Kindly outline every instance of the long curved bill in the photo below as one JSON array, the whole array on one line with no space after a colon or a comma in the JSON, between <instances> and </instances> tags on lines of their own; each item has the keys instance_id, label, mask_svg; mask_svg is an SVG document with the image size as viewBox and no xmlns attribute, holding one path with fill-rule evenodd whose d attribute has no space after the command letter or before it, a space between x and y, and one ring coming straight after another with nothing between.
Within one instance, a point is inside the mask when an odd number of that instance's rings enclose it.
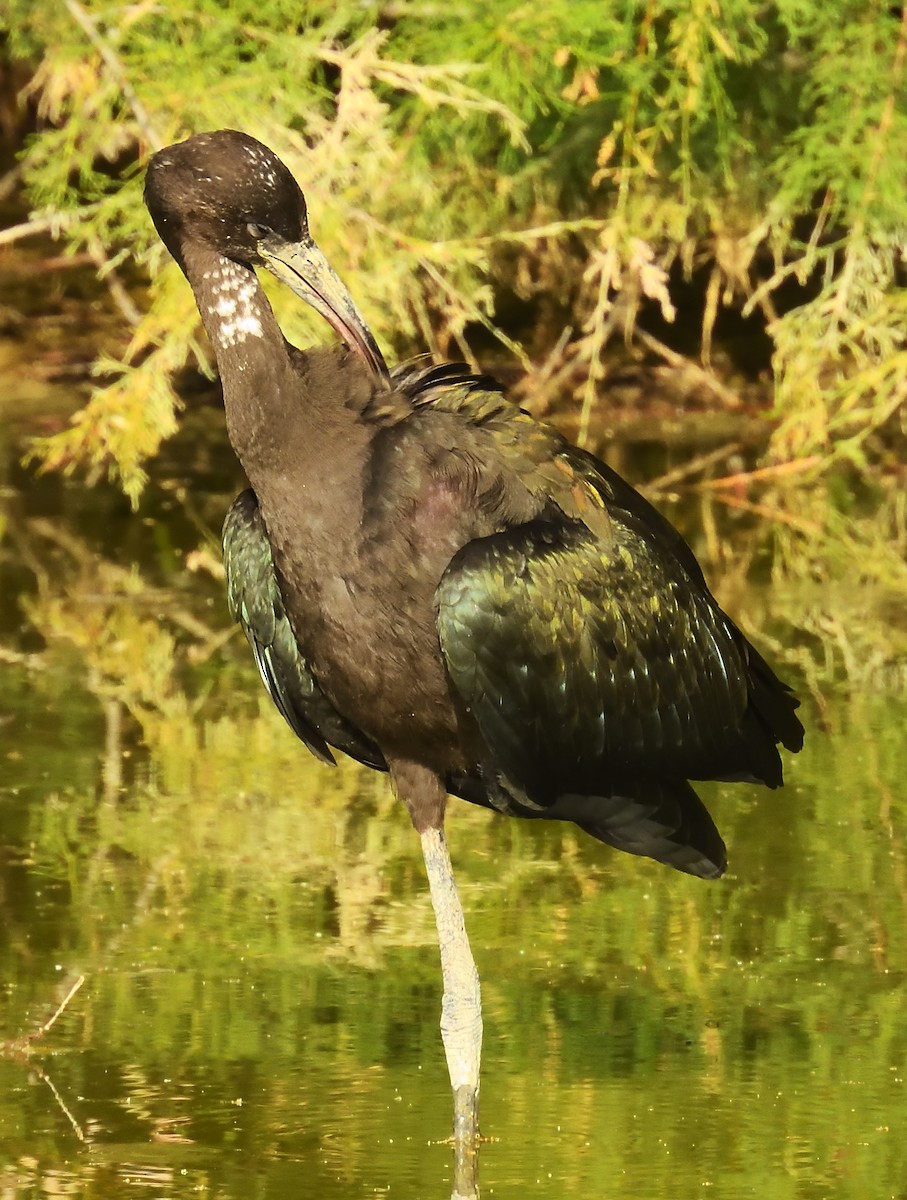
<instances>
[{"instance_id":1,"label":"long curved bill","mask_svg":"<svg viewBox=\"0 0 907 1200\"><path fill-rule=\"evenodd\" d=\"M292 243L272 241L259 243L259 253L266 268L327 320L346 344L360 354L380 381L389 383L389 371L379 348L347 289L313 241Z\"/></svg>"}]
</instances>

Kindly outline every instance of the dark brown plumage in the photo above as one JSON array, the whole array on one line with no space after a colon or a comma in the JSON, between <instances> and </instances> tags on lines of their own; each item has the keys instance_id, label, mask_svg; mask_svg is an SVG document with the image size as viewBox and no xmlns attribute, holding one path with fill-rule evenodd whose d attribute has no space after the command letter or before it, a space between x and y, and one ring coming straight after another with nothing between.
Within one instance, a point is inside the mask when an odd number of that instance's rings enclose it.
<instances>
[{"instance_id":1,"label":"dark brown plumage","mask_svg":"<svg viewBox=\"0 0 907 1200\"><path fill-rule=\"evenodd\" d=\"M700 876L720 875L726 863L723 842L688 780L711 778L781 784L778 742L797 752L804 737L793 696L718 606L690 549L669 523L613 471L507 401L495 383L458 365L405 364L391 372L345 290L310 240L304 198L286 167L265 146L238 132L199 135L153 156L145 194L155 225L192 285L220 369L230 438L252 485L231 508L223 533L230 609L247 633L267 688L290 725L316 755L331 762L331 746L389 773L420 834L441 830L446 792L513 816L570 820L608 844ZM284 341L254 272L266 266L331 321L347 348L301 352Z\"/></svg>"}]
</instances>

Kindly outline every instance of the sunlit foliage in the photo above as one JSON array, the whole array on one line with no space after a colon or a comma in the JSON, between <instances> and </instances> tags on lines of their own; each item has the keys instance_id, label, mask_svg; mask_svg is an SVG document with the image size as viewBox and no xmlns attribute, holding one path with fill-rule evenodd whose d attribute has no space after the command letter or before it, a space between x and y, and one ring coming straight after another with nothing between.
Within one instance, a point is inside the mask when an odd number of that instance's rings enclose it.
<instances>
[{"instance_id":1,"label":"sunlit foliage","mask_svg":"<svg viewBox=\"0 0 907 1200\"><path fill-rule=\"evenodd\" d=\"M133 499L143 484L142 462L174 428L173 372L187 360L208 364L188 294L155 240L140 201L142 163L149 150L199 129L238 125L271 144L305 184L317 237L344 275L379 337L399 352L425 348L466 355L482 328L497 334L531 374L524 392L542 406L552 391L575 396L585 432L607 371L606 344L618 332L649 352L670 353L639 318L674 319L684 278L694 279L697 311L681 317L699 331L697 355L707 382L716 322L725 310L754 316L773 344L778 426L772 449L776 461L821 452L824 467L843 456L861 469L877 460L876 433L901 419L907 383L907 309L903 297L907 112L904 82L907 14L888 4L657 0L616 6L581 0L532 5L500 0L449 5L285 2L111 5L94 0L42 5L14 0L6 8L7 54L31 66L25 94L39 121L22 157L25 189L39 221L56 228L72 249L89 246L112 271L156 277L121 363L101 362L102 385L69 430L46 442L41 453L50 466L84 462L115 471ZM324 336L297 306L280 307L290 337ZM517 298L530 306L517 325L501 318ZM742 402L732 383L712 390L733 408Z\"/></svg>"}]
</instances>

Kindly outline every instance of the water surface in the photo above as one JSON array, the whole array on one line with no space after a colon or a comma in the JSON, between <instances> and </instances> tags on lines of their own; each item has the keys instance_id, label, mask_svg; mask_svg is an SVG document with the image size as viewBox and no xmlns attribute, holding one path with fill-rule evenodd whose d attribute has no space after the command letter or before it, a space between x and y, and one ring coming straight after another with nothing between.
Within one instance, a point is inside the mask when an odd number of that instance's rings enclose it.
<instances>
[{"instance_id":1,"label":"water surface","mask_svg":"<svg viewBox=\"0 0 907 1200\"><path fill-rule=\"evenodd\" d=\"M380 777L345 761L335 771L315 763L271 709L243 645L229 636L211 535L240 480L226 453L186 464L175 446L137 516L109 490L33 480L8 460L0 598L3 691L0 706L0 1131L0 1196L7 1200L44 1196L208 1198L449 1197L449 1090L438 1030L440 983L434 927L416 837ZM481 1181L482 1196L799 1199L904 1197L907 1187L905 953L907 850L904 840L907 700L896 671L878 689L827 691L824 712L807 703L808 749L787 763L784 791L714 785L702 789L730 847L731 874L711 885L614 852L571 829L517 823L454 803L447 827L484 993L486 1029L483 1069ZM736 613L773 627L765 591L725 597ZM80 979L84 981L45 1033L34 1036Z\"/></svg>"}]
</instances>

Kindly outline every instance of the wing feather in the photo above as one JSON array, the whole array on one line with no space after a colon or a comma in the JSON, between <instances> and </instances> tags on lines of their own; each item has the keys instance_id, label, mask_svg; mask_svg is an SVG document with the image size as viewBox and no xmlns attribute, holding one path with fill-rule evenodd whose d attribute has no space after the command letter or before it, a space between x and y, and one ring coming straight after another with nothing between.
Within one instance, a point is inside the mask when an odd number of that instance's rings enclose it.
<instances>
[{"instance_id":1,"label":"wing feather","mask_svg":"<svg viewBox=\"0 0 907 1200\"><path fill-rule=\"evenodd\" d=\"M450 677L488 746L489 760L479 766L486 804L512 814L572 820L593 835L621 849L651 857L696 875L713 876L725 869L725 846L688 779L748 779L776 785L782 780L776 733L753 707L760 689L782 691L776 679L754 680L749 667L750 646L697 579L691 579L682 562L653 540L643 520L628 515L613 524L613 538L604 541L579 521L540 519L469 543L454 558L435 593L440 643ZM464 790L473 798L478 789L474 778Z\"/></svg>"},{"instance_id":2,"label":"wing feather","mask_svg":"<svg viewBox=\"0 0 907 1200\"><path fill-rule=\"evenodd\" d=\"M322 692L312 670L300 650L283 603L279 578L255 493L250 488L239 495L225 518L223 538L228 604L232 616L242 627L253 653L263 681L273 701L291 728L317 758L333 765L332 746L370 766L386 770L386 764L379 749L338 712Z\"/></svg>"},{"instance_id":3,"label":"wing feather","mask_svg":"<svg viewBox=\"0 0 907 1200\"><path fill-rule=\"evenodd\" d=\"M534 793L553 798L564 792L618 785L638 777L711 778L743 772L759 774L760 762L751 762L743 725L749 701L748 672L740 636L708 595L691 586L680 565L658 560L642 537L624 525L611 546L605 546L579 523L537 521L468 544L451 562L436 596L440 641L451 677L505 769L519 779L521 766L532 765Z\"/></svg>"}]
</instances>

